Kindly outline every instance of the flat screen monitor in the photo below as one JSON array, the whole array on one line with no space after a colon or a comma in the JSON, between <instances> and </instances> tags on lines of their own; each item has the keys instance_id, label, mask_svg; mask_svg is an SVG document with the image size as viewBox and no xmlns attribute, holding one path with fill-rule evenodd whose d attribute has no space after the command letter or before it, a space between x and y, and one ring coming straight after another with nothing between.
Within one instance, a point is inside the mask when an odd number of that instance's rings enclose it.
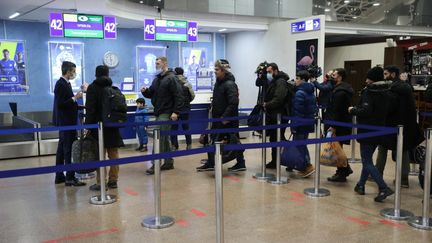
<instances>
[{"instance_id":1,"label":"flat screen monitor","mask_svg":"<svg viewBox=\"0 0 432 243\"><path fill-rule=\"evenodd\" d=\"M156 19L155 25L156 25L155 37L156 41L187 41L187 28L188 26L187 21L171 20L164 20Z\"/></svg>"},{"instance_id":2,"label":"flat screen monitor","mask_svg":"<svg viewBox=\"0 0 432 243\"><path fill-rule=\"evenodd\" d=\"M64 37L91 38L97 38L104 39L104 27L103 16L98 15L76 14L72 14L67 13L63 14L64 28Z\"/></svg>"}]
</instances>

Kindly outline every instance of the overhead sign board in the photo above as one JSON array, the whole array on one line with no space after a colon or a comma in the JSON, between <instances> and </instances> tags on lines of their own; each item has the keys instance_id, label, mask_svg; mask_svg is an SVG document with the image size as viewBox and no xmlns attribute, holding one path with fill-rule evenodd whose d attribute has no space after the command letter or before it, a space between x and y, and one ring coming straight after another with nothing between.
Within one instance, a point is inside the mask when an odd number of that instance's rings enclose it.
<instances>
[{"instance_id":1,"label":"overhead sign board","mask_svg":"<svg viewBox=\"0 0 432 243\"><path fill-rule=\"evenodd\" d=\"M291 23L291 33L298 33L312 31L316 31L321 29L321 27L320 18L315 18L317 19L314 19L302 21Z\"/></svg>"}]
</instances>

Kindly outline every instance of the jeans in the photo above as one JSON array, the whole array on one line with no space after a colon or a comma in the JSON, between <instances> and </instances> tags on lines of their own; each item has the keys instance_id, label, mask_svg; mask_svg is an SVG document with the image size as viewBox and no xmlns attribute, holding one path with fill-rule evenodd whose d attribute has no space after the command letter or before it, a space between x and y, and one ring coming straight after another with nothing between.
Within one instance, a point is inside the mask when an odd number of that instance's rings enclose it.
<instances>
[{"instance_id":1,"label":"jeans","mask_svg":"<svg viewBox=\"0 0 432 243\"><path fill-rule=\"evenodd\" d=\"M56 154L56 165L60 165L71 164L72 147L72 143L77 139L77 132L74 130L70 130L66 131L60 131L59 134L59 139L58 146ZM66 181L69 181L74 180L75 176L75 172L73 171L67 171L66 174ZM58 172L57 174L56 172L56 177L60 178L64 177L64 176L63 172Z\"/></svg>"},{"instance_id":2,"label":"jeans","mask_svg":"<svg viewBox=\"0 0 432 243\"><path fill-rule=\"evenodd\" d=\"M111 182L116 182L118 181L119 169L119 165L112 165L114 166L110 166L108 177L108 181ZM115 159L119 158L118 148L107 148L105 149L109 159ZM100 184L100 171L98 168L97 173L97 174L96 181L97 179L97 184ZM106 176L106 167L104 167L105 173Z\"/></svg>"},{"instance_id":3,"label":"jeans","mask_svg":"<svg viewBox=\"0 0 432 243\"><path fill-rule=\"evenodd\" d=\"M299 145L297 146L300 152L305 155L305 160L307 163L307 165L310 165L310 155L308 150L307 145ZM308 137L309 133L301 133L295 132L297 133L293 133L293 141L298 140L304 140L308 139Z\"/></svg>"},{"instance_id":4,"label":"jeans","mask_svg":"<svg viewBox=\"0 0 432 243\"><path fill-rule=\"evenodd\" d=\"M161 136L160 139L160 153L169 152L171 152L170 136ZM158 116L156 116L156 121L169 121L170 119L171 114L161 114ZM160 130L163 131L170 131L171 129L171 125L167 124L163 124L165 125L159 125ZM173 158L166 158L168 159L164 159L164 163L168 165L172 165L174 161Z\"/></svg>"},{"instance_id":5,"label":"jeans","mask_svg":"<svg viewBox=\"0 0 432 243\"><path fill-rule=\"evenodd\" d=\"M383 179L382 175L379 173L378 169L374 166L372 158L374 152L377 146L375 145L360 143L360 149L362 164L362 169L360 179L357 185L364 186L370 174L378 186L380 191L384 191L388 186L387 185Z\"/></svg>"},{"instance_id":6,"label":"jeans","mask_svg":"<svg viewBox=\"0 0 432 243\"><path fill-rule=\"evenodd\" d=\"M179 146L178 143L177 135L172 135L171 138L171 144L178 149ZM181 113L179 116L178 120L183 121L188 121L189 119L189 113ZM185 135L187 145L191 145L192 142L191 135ZM189 130L189 124L187 123L183 123L181 124L183 131L185 131ZM170 127L173 131L177 131L179 127L179 124L174 124Z\"/></svg>"},{"instance_id":7,"label":"jeans","mask_svg":"<svg viewBox=\"0 0 432 243\"><path fill-rule=\"evenodd\" d=\"M388 150L383 146L379 145L378 148L378 153L376 161L376 166L379 172L380 172L382 176L385 168L387 158L387 154ZM409 174L410 168L410 164L409 151L403 151L402 156L402 181L408 181Z\"/></svg>"},{"instance_id":8,"label":"jeans","mask_svg":"<svg viewBox=\"0 0 432 243\"><path fill-rule=\"evenodd\" d=\"M138 138L140 146L147 145L148 141L148 137L147 133L146 128L145 126L137 126L136 129L136 131Z\"/></svg>"}]
</instances>

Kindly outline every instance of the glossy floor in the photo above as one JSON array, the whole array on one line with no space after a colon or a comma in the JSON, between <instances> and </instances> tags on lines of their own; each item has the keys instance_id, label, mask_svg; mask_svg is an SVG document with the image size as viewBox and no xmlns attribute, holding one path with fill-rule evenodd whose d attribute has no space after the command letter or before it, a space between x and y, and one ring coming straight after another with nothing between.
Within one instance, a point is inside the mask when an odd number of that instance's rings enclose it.
<instances>
[{"instance_id":1,"label":"glossy floor","mask_svg":"<svg viewBox=\"0 0 432 243\"><path fill-rule=\"evenodd\" d=\"M98 206L89 204L89 198L96 194L86 187L74 188L54 184L54 174L4 179L0 179L0 242L184 242L216 242L214 178L213 172L196 173L195 168L206 154L175 158L175 170L162 172L162 215L173 216L177 222L169 228L156 230L142 227L141 222L145 216L154 216L153 177L145 175L145 170L150 166L149 162L121 166L120 171L119 188L108 192L118 196L119 200L112 205ZM226 169L231 166L232 162L224 166L225 242L417 242L432 242L432 232L413 229L405 222L386 220L378 214L380 210L387 207L393 207L393 195L382 204L372 201L378 191L375 182L367 182L365 196L356 195L353 190L361 169L361 164L351 164L354 172L348 179L347 183L329 183L325 178L334 174L334 168L322 167L321 186L330 190L332 195L322 198L311 198L303 195L304 188L313 187L313 176L307 179L301 179L294 173L290 173L290 182L285 185L273 185L252 179L252 175L260 171L261 155L260 150L249 150L245 153L248 171L237 173L228 173ZM420 215L422 207L422 191L415 176L410 176L410 189L402 189L402 208L412 211L416 215ZM0 161L0 170L52 165L54 160L53 156ZM389 160L385 173L385 180L391 187L394 176L394 163ZM140 154L131 147L120 150L121 158ZM258 142L256 137L242 142ZM314 146L309 146L313 158ZM94 183L94 179L86 181L90 185ZM282 175L287 175L284 169Z\"/></svg>"}]
</instances>

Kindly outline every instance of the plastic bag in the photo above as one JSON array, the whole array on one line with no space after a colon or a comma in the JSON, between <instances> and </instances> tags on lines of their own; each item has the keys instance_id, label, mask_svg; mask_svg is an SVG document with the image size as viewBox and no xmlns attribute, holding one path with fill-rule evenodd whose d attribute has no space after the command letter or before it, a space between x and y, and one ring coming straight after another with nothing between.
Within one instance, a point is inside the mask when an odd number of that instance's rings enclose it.
<instances>
[{"instance_id":1,"label":"plastic bag","mask_svg":"<svg viewBox=\"0 0 432 243\"><path fill-rule=\"evenodd\" d=\"M347 157L341 146L338 142L328 142L330 143L325 143L321 145L320 158L320 163L323 165L328 166L343 167L347 167Z\"/></svg>"}]
</instances>

